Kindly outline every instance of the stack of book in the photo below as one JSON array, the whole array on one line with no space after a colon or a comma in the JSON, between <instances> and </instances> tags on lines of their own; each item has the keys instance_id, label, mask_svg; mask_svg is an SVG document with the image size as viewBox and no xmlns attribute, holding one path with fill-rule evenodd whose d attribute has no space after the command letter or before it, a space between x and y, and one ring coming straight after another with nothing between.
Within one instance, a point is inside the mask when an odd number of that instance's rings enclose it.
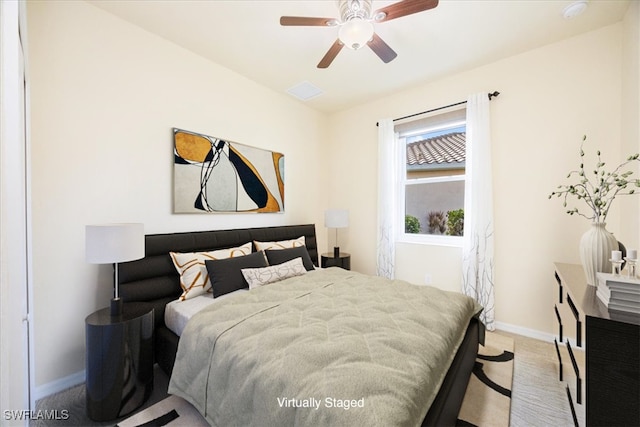
<instances>
[{"instance_id":1,"label":"stack of book","mask_svg":"<svg viewBox=\"0 0 640 427\"><path fill-rule=\"evenodd\" d=\"M601 301L611 310L621 311L635 313L640 313L640 279L628 277L624 273L620 275L616 275L604 273L597 273L598 283L596 294Z\"/></svg>"}]
</instances>

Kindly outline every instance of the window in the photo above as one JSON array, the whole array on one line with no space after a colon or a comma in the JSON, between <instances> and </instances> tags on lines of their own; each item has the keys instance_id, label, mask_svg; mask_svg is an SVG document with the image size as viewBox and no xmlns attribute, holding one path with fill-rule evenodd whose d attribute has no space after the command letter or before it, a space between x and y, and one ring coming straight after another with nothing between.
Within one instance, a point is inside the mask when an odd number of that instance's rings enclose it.
<instances>
[{"instance_id":1,"label":"window","mask_svg":"<svg viewBox=\"0 0 640 427\"><path fill-rule=\"evenodd\" d=\"M466 108L438 114L411 122L398 125L394 129L399 133L401 149L399 153L401 165L400 199L398 205L400 212L399 218L403 221L399 228L402 240L429 243L460 244L463 231L464 217L466 138Z\"/></svg>"}]
</instances>

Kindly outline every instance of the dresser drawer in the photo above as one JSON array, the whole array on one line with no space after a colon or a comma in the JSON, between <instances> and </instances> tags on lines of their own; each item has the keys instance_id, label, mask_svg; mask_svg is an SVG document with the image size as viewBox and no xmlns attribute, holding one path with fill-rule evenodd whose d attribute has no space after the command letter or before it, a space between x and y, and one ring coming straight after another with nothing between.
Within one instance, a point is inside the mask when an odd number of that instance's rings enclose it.
<instances>
[{"instance_id":1,"label":"dresser drawer","mask_svg":"<svg viewBox=\"0 0 640 427\"><path fill-rule=\"evenodd\" d=\"M563 319L557 304L556 306L555 304L554 308L556 320L556 332L557 330L556 342L564 342L564 338Z\"/></svg>"},{"instance_id":2,"label":"dresser drawer","mask_svg":"<svg viewBox=\"0 0 640 427\"><path fill-rule=\"evenodd\" d=\"M565 379L567 386L571 389L574 402L578 405L583 405L585 400L585 386L584 382L585 372L585 366L583 358L583 353L577 353L577 351L573 349L569 341L565 341L565 345L567 350L568 358L565 375Z\"/></svg>"},{"instance_id":3,"label":"dresser drawer","mask_svg":"<svg viewBox=\"0 0 640 427\"><path fill-rule=\"evenodd\" d=\"M567 331L568 337L574 338L576 346L582 348L583 346L583 326L584 320L581 314L578 310L575 303L570 294L566 294L566 303L570 310L572 316L568 324L568 329Z\"/></svg>"},{"instance_id":4,"label":"dresser drawer","mask_svg":"<svg viewBox=\"0 0 640 427\"><path fill-rule=\"evenodd\" d=\"M558 365L558 377L559 381L563 381L563 359L561 350L557 340L555 339L554 338L554 343L558 361L557 367Z\"/></svg>"},{"instance_id":5,"label":"dresser drawer","mask_svg":"<svg viewBox=\"0 0 640 427\"><path fill-rule=\"evenodd\" d=\"M584 355L584 351L574 348L570 341L567 340L562 347L558 351L562 358L562 367L563 379L566 389L573 418L576 425L584 425L586 401L586 384L585 377L586 373Z\"/></svg>"},{"instance_id":6,"label":"dresser drawer","mask_svg":"<svg viewBox=\"0 0 640 427\"><path fill-rule=\"evenodd\" d=\"M566 392L570 410L575 427L578 427L585 424L581 423L578 417L578 413L576 411L576 407L574 403L574 399L571 393L570 387L568 385L566 388Z\"/></svg>"},{"instance_id":7,"label":"dresser drawer","mask_svg":"<svg viewBox=\"0 0 640 427\"><path fill-rule=\"evenodd\" d=\"M562 304L564 299L564 295L563 297L564 291L562 281L560 277L557 272L554 272L555 276L556 282L558 286L558 292L557 303Z\"/></svg>"},{"instance_id":8,"label":"dresser drawer","mask_svg":"<svg viewBox=\"0 0 640 427\"><path fill-rule=\"evenodd\" d=\"M585 322L584 315L580 312L576 303L567 286L562 281L556 272L555 276L558 288L557 300L554 307L556 322L557 339L559 343L566 342L567 338L575 348L584 348L585 326Z\"/></svg>"}]
</instances>

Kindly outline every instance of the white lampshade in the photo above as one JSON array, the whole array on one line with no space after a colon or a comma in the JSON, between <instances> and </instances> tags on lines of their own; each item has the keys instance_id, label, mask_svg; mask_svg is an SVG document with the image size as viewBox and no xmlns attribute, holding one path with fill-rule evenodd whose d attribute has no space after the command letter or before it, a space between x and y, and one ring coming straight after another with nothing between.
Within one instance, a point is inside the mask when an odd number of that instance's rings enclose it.
<instances>
[{"instance_id":1,"label":"white lampshade","mask_svg":"<svg viewBox=\"0 0 640 427\"><path fill-rule=\"evenodd\" d=\"M359 18L354 18L344 23L339 29L338 36L341 42L347 47L354 50L359 49L367 44L372 39L374 32L373 25L369 22Z\"/></svg>"},{"instance_id":2,"label":"white lampshade","mask_svg":"<svg viewBox=\"0 0 640 427\"><path fill-rule=\"evenodd\" d=\"M348 227L349 223L349 215L348 210L342 209L330 209L325 211L325 227L330 228L344 228Z\"/></svg>"},{"instance_id":3,"label":"white lampshade","mask_svg":"<svg viewBox=\"0 0 640 427\"><path fill-rule=\"evenodd\" d=\"M145 257L145 249L144 228L143 224L135 223L122 223L120 224L86 225L85 237L86 249L85 254L87 263L100 264L107 264L125 262L139 259Z\"/></svg>"}]
</instances>

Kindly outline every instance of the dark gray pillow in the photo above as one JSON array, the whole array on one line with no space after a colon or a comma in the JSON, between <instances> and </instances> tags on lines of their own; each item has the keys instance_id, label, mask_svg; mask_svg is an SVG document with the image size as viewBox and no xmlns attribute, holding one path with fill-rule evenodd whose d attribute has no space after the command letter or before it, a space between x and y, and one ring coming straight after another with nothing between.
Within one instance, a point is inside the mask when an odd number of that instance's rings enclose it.
<instances>
[{"instance_id":1,"label":"dark gray pillow","mask_svg":"<svg viewBox=\"0 0 640 427\"><path fill-rule=\"evenodd\" d=\"M266 250L265 252L270 266L271 265L275 265L283 263L299 257L301 257L305 268L308 271L314 270L314 265L307 250L305 246L290 248L286 249L274 250Z\"/></svg>"},{"instance_id":2,"label":"dark gray pillow","mask_svg":"<svg viewBox=\"0 0 640 427\"><path fill-rule=\"evenodd\" d=\"M248 289L249 287L240 269L247 268L260 268L268 266L264 253L260 251L248 255L218 260L206 260L205 263L212 286L213 296L215 298L228 293L241 289Z\"/></svg>"}]
</instances>

